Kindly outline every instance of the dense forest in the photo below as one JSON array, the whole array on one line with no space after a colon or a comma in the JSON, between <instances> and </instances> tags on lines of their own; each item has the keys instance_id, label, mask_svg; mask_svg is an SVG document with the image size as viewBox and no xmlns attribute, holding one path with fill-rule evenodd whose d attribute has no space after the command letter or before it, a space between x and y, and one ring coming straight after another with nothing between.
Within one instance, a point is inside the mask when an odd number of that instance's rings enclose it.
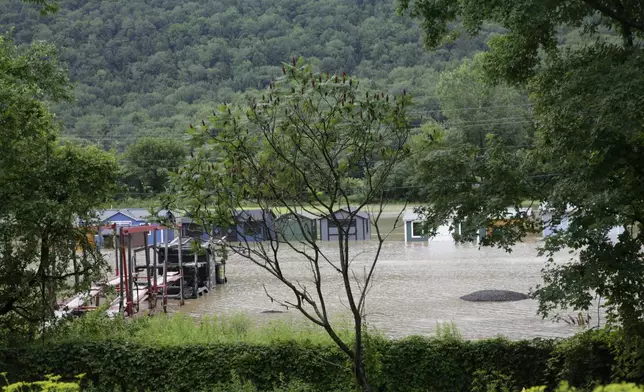
<instances>
[{"instance_id":1,"label":"dense forest","mask_svg":"<svg viewBox=\"0 0 644 392\"><path fill-rule=\"evenodd\" d=\"M6 30L15 25L13 34L16 44L27 44L35 40L47 40L59 47L75 84L75 102L56 106L55 111L63 122L66 135L87 139L107 147L123 148L135 136L145 135L159 137L184 132L190 122L209 114L218 103L239 101L243 92L261 89L280 74L281 63L295 56L302 57L323 72L344 72L361 78L366 86L396 94L406 87L416 98L416 113L437 116L438 103L433 93L439 71L455 67L460 60L486 48L485 42L494 29L488 29L474 40L458 40L432 52L423 50L422 34L412 18L397 15L394 2L390 0L235 0L192 2L170 0L91 2L63 0L58 13L46 16L40 15L37 7L15 0L0 5L0 30Z\"/></svg>"},{"instance_id":2,"label":"dense forest","mask_svg":"<svg viewBox=\"0 0 644 392\"><path fill-rule=\"evenodd\" d=\"M138 196L165 192L169 172L177 168L188 151L182 138L191 124L208 117L220 103L242 103L243 96L265 89L268 83L281 75L281 64L296 56L313 65L316 71L353 75L367 89L398 95L405 89L414 97L410 112L416 126L435 118L447 131L445 139L453 145L467 143L482 147L487 133L505 135L506 144L523 145L530 133L530 106L524 93L506 86L487 87L474 55L487 49L486 41L504 31L499 26L484 24L475 37L464 36L444 43L432 51L424 50L423 33L417 20L396 12L394 0L236 0L189 2L169 0L93 2L62 0L56 13L43 15L37 6L17 0L11 0L0 4L0 32L8 31L17 45L25 47L38 40L48 41L58 48L74 87L72 101L51 103L65 138L92 143L119 153L123 194ZM393 198L423 199L414 189L414 167L401 168L391 185ZM564 27L560 28L560 44L580 42L579 31Z\"/></svg>"}]
</instances>

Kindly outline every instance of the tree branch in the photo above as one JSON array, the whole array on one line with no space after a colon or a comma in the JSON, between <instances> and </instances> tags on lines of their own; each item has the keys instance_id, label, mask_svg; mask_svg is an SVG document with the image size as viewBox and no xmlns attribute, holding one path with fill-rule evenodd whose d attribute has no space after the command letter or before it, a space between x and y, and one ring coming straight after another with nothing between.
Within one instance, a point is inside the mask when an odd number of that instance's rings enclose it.
<instances>
[{"instance_id":1,"label":"tree branch","mask_svg":"<svg viewBox=\"0 0 644 392\"><path fill-rule=\"evenodd\" d=\"M626 15L621 12L612 9L596 0L583 0L587 5L605 15L621 23L624 27L628 27L636 29L640 31L644 32L644 22L639 22L631 19Z\"/></svg>"}]
</instances>

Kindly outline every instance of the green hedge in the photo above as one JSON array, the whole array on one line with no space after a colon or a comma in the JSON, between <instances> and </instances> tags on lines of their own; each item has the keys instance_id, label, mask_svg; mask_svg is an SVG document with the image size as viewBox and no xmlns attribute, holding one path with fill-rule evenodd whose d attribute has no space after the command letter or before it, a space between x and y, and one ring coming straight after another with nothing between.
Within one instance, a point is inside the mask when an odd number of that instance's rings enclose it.
<instances>
[{"instance_id":1,"label":"green hedge","mask_svg":"<svg viewBox=\"0 0 644 392\"><path fill-rule=\"evenodd\" d=\"M602 386L598 386L591 391L593 392L644 392L644 387L631 383L618 383ZM567 382L563 382L554 392L580 392L579 389L571 386ZM546 387L533 387L525 390L524 392L545 392Z\"/></svg>"},{"instance_id":2,"label":"green hedge","mask_svg":"<svg viewBox=\"0 0 644 392\"><path fill-rule=\"evenodd\" d=\"M350 368L344 356L335 347L301 342L254 345L235 343L155 347L112 341L46 344L0 350L0 370L6 372L10 381L22 380L29 381L41 379L46 374L58 374L69 380L78 374L85 373L84 382L91 382L97 389L113 391L116 385L124 390L187 391L210 389L216 384L228 382L234 373L251 382L260 390L268 390L284 382L301 381L320 391L351 390L352 380ZM568 340L538 340L514 342L500 339L477 341L442 340L414 337L392 341L371 339L368 367L380 370L374 380L379 390L391 392L430 391L450 392L465 391L516 390L535 385L545 385L553 389L561 379L568 381L574 386L586 389L613 381L613 360L606 333L589 332Z\"/></svg>"}]
</instances>

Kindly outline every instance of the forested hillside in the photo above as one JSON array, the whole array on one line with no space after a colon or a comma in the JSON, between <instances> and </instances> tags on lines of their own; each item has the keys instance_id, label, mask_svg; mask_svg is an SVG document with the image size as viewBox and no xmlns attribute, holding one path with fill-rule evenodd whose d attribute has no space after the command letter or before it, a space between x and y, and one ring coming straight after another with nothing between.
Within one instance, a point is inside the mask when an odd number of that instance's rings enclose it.
<instances>
[{"instance_id":1,"label":"forested hillside","mask_svg":"<svg viewBox=\"0 0 644 392\"><path fill-rule=\"evenodd\" d=\"M61 11L53 15L41 16L35 6L12 0L0 5L0 30L7 30L13 26L15 43L26 44L39 39L51 41L62 50L62 59L68 63L71 78L75 85L76 102L54 108L65 125L65 134L89 139L105 146L123 147L132 137L144 135L163 136L183 132L191 121L211 113L216 104L239 100L242 92L263 87L280 73L280 64L294 56L303 57L323 71L349 73L365 80L368 86L395 93L407 88L418 98L415 112L436 115L437 104L433 89L441 70L454 67L457 61L485 48L490 29L474 40L459 40L433 52L423 51L422 36L414 21L409 18L396 15L394 0L248 0L184 1L168 0L89 2L74 0L60 1Z\"/></svg>"}]
</instances>

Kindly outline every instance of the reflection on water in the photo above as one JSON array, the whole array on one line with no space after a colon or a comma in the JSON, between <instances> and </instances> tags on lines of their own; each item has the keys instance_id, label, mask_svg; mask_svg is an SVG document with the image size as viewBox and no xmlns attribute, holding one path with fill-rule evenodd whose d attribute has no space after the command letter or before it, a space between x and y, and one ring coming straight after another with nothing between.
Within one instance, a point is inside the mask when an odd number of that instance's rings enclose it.
<instances>
[{"instance_id":1,"label":"reflection on water","mask_svg":"<svg viewBox=\"0 0 644 392\"><path fill-rule=\"evenodd\" d=\"M462 301L459 297L474 291L486 289L503 289L525 292L539 283L543 259L536 256L536 242L520 244L509 254L497 249L480 249L475 245L455 245L449 242L406 245L401 239L385 242L380 257L373 289L369 294L367 303L368 323L389 336L398 337L414 334L434 334L437 322L453 321L464 337L473 339L503 335L511 339L568 336L580 330L567 324L544 321L536 315L537 303L533 300L499 303L479 303ZM265 289L276 298L293 299L281 283L243 257L232 256L227 265L228 284L219 286L205 297L189 301L179 310L199 315L245 313L260 322L278 319L302 321L303 317L294 309L281 314L263 314L267 310L283 310L266 296ZM324 291L328 301L329 312L338 318L348 313L340 279L329 267L324 272ZM311 279L308 264L294 252L285 250L282 254L282 262L286 275L304 284ZM376 250L376 241L352 243L352 253L361 255L353 262L354 269L359 272ZM321 248L333 255L338 244L323 243Z\"/></svg>"}]
</instances>

